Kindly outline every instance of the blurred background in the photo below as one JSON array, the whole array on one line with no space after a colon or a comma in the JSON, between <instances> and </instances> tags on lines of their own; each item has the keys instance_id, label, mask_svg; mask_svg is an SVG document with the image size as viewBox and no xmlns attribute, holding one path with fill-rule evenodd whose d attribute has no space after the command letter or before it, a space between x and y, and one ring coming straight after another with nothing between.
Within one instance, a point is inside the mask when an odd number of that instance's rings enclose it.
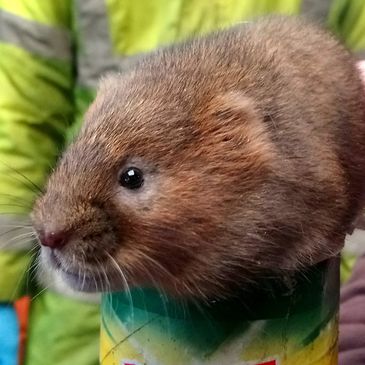
<instances>
[{"instance_id":1,"label":"blurred background","mask_svg":"<svg viewBox=\"0 0 365 365\"><path fill-rule=\"evenodd\" d=\"M116 70L124 73L140 57L158 47L271 13L300 14L321 23L337 35L355 54L359 60L365 58L365 1L359 0L100 0L0 0L0 9L0 365L26 364L31 365L92 365L98 363L99 308L97 297L75 294L56 282L40 283L35 274L37 246L30 226L29 215L34 200L62 150L74 136L81 124L83 114L94 97L99 78L106 72ZM346 281L359 254L365 251L365 224L363 220L347 243L342 266L342 281Z\"/></svg>"}]
</instances>

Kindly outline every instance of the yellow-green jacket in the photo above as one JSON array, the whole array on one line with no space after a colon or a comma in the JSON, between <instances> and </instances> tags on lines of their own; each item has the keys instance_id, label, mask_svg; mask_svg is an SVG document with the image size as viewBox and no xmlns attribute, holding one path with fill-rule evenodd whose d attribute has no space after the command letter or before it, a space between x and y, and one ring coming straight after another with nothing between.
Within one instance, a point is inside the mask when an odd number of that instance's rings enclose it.
<instances>
[{"instance_id":1,"label":"yellow-green jacket","mask_svg":"<svg viewBox=\"0 0 365 365\"><path fill-rule=\"evenodd\" d=\"M268 13L298 14L303 13L326 24L346 42L360 57L365 54L365 1L359 0L117 0L0 0L0 231L0 302L8 302L23 294L25 289L35 287L24 272L32 262L29 250L34 243L27 227L18 227L28 225L28 216L32 203L67 139L78 128L83 112L92 99L100 75L107 71L118 69L122 72L141 55L157 47ZM30 331L26 363L31 365L54 364L96 364L98 320L96 305L80 301L62 295L56 290L43 291L32 303Z\"/></svg>"}]
</instances>

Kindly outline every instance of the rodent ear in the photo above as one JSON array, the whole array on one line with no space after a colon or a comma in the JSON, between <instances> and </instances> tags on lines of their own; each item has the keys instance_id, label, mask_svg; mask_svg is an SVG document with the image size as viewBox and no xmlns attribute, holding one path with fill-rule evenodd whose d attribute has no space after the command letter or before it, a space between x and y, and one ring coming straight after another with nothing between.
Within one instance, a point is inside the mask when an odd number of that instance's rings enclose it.
<instances>
[{"instance_id":1,"label":"rodent ear","mask_svg":"<svg viewBox=\"0 0 365 365\"><path fill-rule=\"evenodd\" d=\"M256 107L254 100L239 92L229 92L212 98L206 111L208 114L208 120L215 120L213 124L217 129L216 134L221 136L222 140L234 142L235 146L243 145L251 150L255 155L259 154L264 159L272 159L275 148L270 138L269 133L264 122L264 118Z\"/></svg>"},{"instance_id":2,"label":"rodent ear","mask_svg":"<svg viewBox=\"0 0 365 365\"><path fill-rule=\"evenodd\" d=\"M243 122L251 121L259 119L259 115L254 106L254 101L250 98L244 95L239 92L229 92L222 95L216 96L213 100L211 104L211 111L215 117L219 118L222 122L227 121L234 119L239 119Z\"/></svg>"}]
</instances>

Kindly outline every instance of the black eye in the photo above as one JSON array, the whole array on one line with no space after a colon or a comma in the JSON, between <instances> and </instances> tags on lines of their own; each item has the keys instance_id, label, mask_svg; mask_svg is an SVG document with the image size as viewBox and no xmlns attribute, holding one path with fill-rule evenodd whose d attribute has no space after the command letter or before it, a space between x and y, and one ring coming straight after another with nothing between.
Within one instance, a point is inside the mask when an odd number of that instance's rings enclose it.
<instances>
[{"instance_id":1,"label":"black eye","mask_svg":"<svg viewBox=\"0 0 365 365\"><path fill-rule=\"evenodd\" d=\"M144 181L143 176L143 172L139 169L135 167L128 167L128 168L122 171L119 176L119 184L124 187L130 189L136 189L140 188L143 184Z\"/></svg>"}]
</instances>

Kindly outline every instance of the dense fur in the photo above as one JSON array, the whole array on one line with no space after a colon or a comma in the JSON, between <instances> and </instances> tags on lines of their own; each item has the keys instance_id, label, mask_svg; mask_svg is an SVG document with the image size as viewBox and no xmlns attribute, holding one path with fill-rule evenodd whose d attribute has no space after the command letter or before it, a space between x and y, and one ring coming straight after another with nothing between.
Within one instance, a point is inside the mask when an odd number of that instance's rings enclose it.
<instances>
[{"instance_id":1,"label":"dense fur","mask_svg":"<svg viewBox=\"0 0 365 365\"><path fill-rule=\"evenodd\" d=\"M364 102L361 83L351 55L330 35L295 18L263 19L256 23L239 26L159 51L145 59L127 75L111 75L103 81L96 99L86 116L84 127L74 144L67 150L49 181L46 193L36 204L34 214L35 229L51 231L67 230L71 235L68 245L50 255L49 248L43 248L46 263L52 255L62 275L76 289L93 290L106 283L107 276L112 289L121 289L125 284L158 286L172 294L202 297L223 296L262 277L276 275L302 268L338 253L342 246L345 234L360 208L365 186L365 143ZM119 186L117 178L120 168L130 165L140 167L145 172L145 183L141 190L130 191ZM96 286L90 280L94 275Z\"/></svg>"}]
</instances>

